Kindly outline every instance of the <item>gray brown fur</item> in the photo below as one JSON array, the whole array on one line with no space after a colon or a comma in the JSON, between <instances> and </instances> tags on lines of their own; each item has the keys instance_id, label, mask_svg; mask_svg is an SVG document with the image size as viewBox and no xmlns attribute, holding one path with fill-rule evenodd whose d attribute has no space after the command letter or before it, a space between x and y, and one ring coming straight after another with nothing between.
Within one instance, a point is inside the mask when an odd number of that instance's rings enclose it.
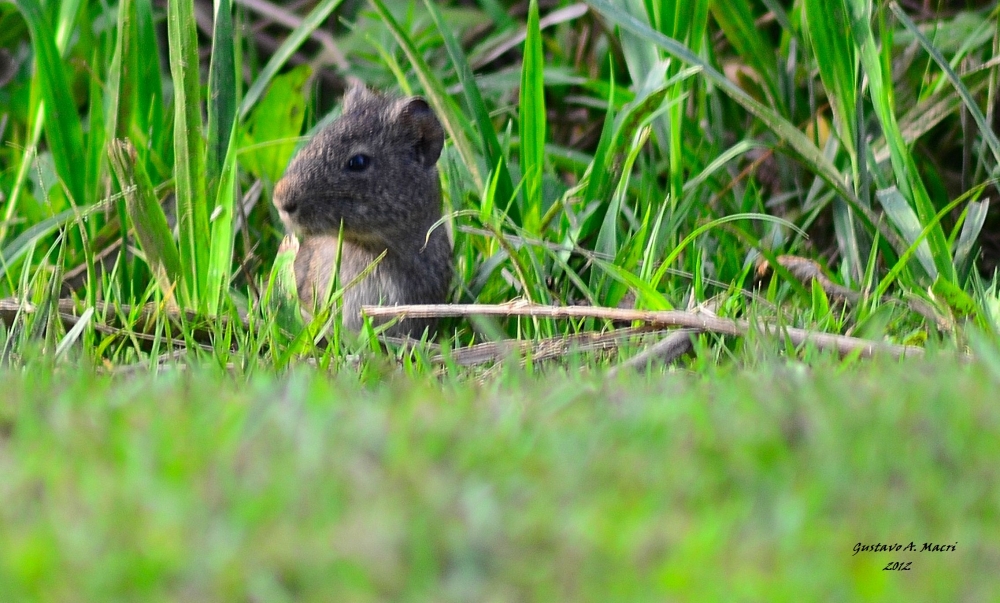
<instances>
[{"instance_id":1,"label":"gray brown fur","mask_svg":"<svg viewBox=\"0 0 1000 603\"><path fill-rule=\"evenodd\" d=\"M344 294L342 301L344 326L356 332L361 326L360 306L444 303L452 275L452 249L444 227L430 228L442 217L440 180L435 165L442 149L444 135L440 123L423 99L384 96L356 86L345 97L342 115L317 134L293 160L275 189L274 202L284 223L300 237L300 247L294 263L298 293L305 307L313 309L326 290L335 270L339 232L344 228L339 278L342 287L364 271L382 252L386 254L370 274ZM427 329L434 332L434 320L403 320L389 329L389 335L418 337ZM361 153L369 158L366 169L351 171L347 162Z\"/></svg>"}]
</instances>

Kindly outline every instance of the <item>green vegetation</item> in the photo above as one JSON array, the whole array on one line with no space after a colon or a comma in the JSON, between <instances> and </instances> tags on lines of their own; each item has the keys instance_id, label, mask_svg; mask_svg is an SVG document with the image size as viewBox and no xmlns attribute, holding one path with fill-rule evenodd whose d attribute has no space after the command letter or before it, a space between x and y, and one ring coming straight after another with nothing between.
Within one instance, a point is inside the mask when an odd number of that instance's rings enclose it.
<instances>
[{"instance_id":1,"label":"green vegetation","mask_svg":"<svg viewBox=\"0 0 1000 603\"><path fill-rule=\"evenodd\" d=\"M312 371L295 371L281 382L264 376L239 383L199 372L114 381L81 374L0 379L0 388L17 402L2 406L0 599L5 601L136 600L376 601L385 600L486 601L803 601L985 601L995 597L1000 505L996 466L1000 445L1000 413L995 394L1000 375L976 367L912 361L908 364L868 364L846 372L827 364L606 381L600 375L556 372L545 382L512 372L484 387L470 388L465 380L431 381L389 377L361 386L351 377L330 380ZM914 541L916 553L854 553L855 545ZM957 545L954 552L919 552L924 542ZM882 571L892 561L911 561L909 572Z\"/></svg>"},{"instance_id":2,"label":"green vegetation","mask_svg":"<svg viewBox=\"0 0 1000 603\"><path fill-rule=\"evenodd\" d=\"M748 0L461 0L268 2L17 0L0 6L0 600L384 600L985 600L998 559L996 449L1000 434L994 387L1000 384L997 179L1000 166L1000 8L990 1ZM654 341L638 327L595 318L448 317L437 340L409 347L380 341L377 328L347 334L335 312L321 312L305 325L286 284L290 261L270 196L294 151L338 113L339 96L351 78L392 92L424 94L448 132L440 170L457 271L449 301L466 304L529 302L659 311L702 307L753 326L745 337L698 333L678 369L606 374ZM794 342L766 324L926 348L929 359L860 361ZM852 552L856 543L959 543L955 553L911 555L911 572L882 571L893 555ZM553 339L636 328L614 346L551 355ZM524 352L473 364L457 357L470 343L525 342Z\"/></svg>"},{"instance_id":3,"label":"green vegetation","mask_svg":"<svg viewBox=\"0 0 1000 603\"><path fill-rule=\"evenodd\" d=\"M1000 152L995 132L998 30L996 5L946 3L914 16L893 2L837 1L556 2L362 3L325 0L279 18L228 2L169 2L166 10L139 0L110 3L21 1L0 6L5 72L0 96L3 211L0 223L0 295L29 302L36 311L7 316L0 340L9 358L44 331L71 356L113 366L143 364L179 345L198 355L280 369L297 359L321 356L325 367L360 352L381 355L373 331L346 338L329 312L302 326L273 265L282 233L270 201L272 188L299 144L335 115L339 92L350 77L382 89L425 94L445 125L449 140L440 164L458 271L451 300L486 305L512 300L662 310L708 302L724 317L746 317L889 342L966 349L969 328L995 334L1000 305L992 270L997 257L990 203ZM511 319L446 322L442 338L449 347L505 337L532 339L608 328L606 320ZM780 254L818 260L835 282L861 295L845 309L828 288L793 279ZM87 320L53 320L56 298L78 300L61 311ZM702 339L717 356L736 349L731 339ZM154 302L156 319L139 324L138 306ZM765 260L777 273L760 286L758 268ZM165 317L179 308L192 313L182 325ZM67 341L65 328L80 325Z\"/></svg>"}]
</instances>

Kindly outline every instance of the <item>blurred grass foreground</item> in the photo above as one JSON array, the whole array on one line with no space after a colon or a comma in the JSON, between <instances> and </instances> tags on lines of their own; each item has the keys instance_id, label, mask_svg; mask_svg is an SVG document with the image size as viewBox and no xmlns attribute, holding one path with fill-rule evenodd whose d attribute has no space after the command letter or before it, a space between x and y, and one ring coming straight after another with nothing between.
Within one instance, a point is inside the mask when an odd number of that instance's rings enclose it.
<instances>
[{"instance_id":1,"label":"blurred grass foreground","mask_svg":"<svg viewBox=\"0 0 1000 603\"><path fill-rule=\"evenodd\" d=\"M82 374L2 378L0 473L0 601L368 601L395 600L474 601L995 601L1000 538L996 457L1000 454L1000 411L996 403L997 374L976 366L913 362L865 364L846 371L828 364L606 380L599 375L558 372L543 381L517 372L487 386L396 377L361 386L354 378L327 379L311 370L234 382L208 372L113 380ZM918 552L858 552L856 545L912 543ZM952 552L920 552L925 542L957 546ZM910 571L883 571L890 562L910 562Z\"/></svg>"}]
</instances>

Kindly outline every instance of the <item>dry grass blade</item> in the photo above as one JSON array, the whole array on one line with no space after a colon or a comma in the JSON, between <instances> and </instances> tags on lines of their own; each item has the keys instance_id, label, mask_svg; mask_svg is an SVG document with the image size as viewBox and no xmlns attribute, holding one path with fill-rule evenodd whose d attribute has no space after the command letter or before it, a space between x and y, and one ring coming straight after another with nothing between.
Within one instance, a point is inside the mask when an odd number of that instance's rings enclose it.
<instances>
[{"instance_id":1,"label":"dry grass blade","mask_svg":"<svg viewBox=\"0 0 1000 603\"><path fill-rule=\"evenodd\" d=\"M861 294L849 288L832 282L824 273L820 265L816 261L801 257L789 255L781 255L776 258L779 265L785 269L796 279L808 287L814 280L829 298L846 302L852 304L856 303L861 299ZM757 268L757 274L759 278L764 278L771 273L772 267L766 259L762 259Z\"/></svg>"},{"instance_id":2,"label":"dry grass blade","mask_svg":"<svg viewBox=\"0 0 1000 603\"><path fill-rule=\"evenodd\" d=\"M226 325L230 318L226 316L208 317L189 310L167 309L151 303L138 308L127 305L120 305L103 302L97 302L93 306L95 317L90 321L96 330L108 334L125 334L144 339L156 330L158 321L169 321L177 333L188 332L193 340L202 343L210 343L215 327ZM40 310L36 305L14 298L0 299L0 321L10 324L21 314L32 314ZM72 328L81 317L80 305L75 299L57 299L56 307L63 325L67 328ZM134 315L134 319L127 325L119 321L118 317ZM244 328L248 328L246 317L241 317L240 322Z\"/></svg>"},{"instance_id":3,"label":"dry grass blade","mask_svg":"<svg viewBox=\"0 0 1000 603\"><path fill-rule=\"evenodd\" d=\"M516 301L498 305L459 304L381 306L363 306L362 311L368 316L374 318L406 317L417 318L487 316L520 316L558 319L589 318L617 321L642 322L657 327L684 327L732 336L743 336L753 332L776 336L785 337L795 345L809 344L821 349L836 351L840 356L856 353L865 358L885 354L896 358L922 356L923 348L893 344L761 322L720 318L696 311L653 311L585 306L552 306Z\"/></svg>"},{"instance_id":4,"label":"dry grass blade","mask_svg":"<svg viewBox=\"0 0 1000 603\"><path fill-rule=\"evenodd\" d=\"M672 333L668 336L630 359L610 369L607 374L608 378L614 378L620 371L632 369L642 372L651 362L669 364L676 359L692 350L693 346L691 336L702 331L695 329L682 328Z\"/></svg>"},{"instance_id":5,"label":"dry grass blade","mask_svg":"<svg viewBox=\"0 0 1000 603\"><path fill-rule=\"evenodd\" d=\"M656 333L646 328L625 328L601 333L588 332L565 336L557 336L536 341L520 340L506 340L476 344L471 346L452 350L447 357L439 354L433 358L433 362L442 362L448 359L458 366L472 366L501 361L511 356L518 356L524 361L530 359L535 362L553 359L575 353L596 352L617 349L623 340L638 335L652 335Z\"/></svg>"}]
</instances>

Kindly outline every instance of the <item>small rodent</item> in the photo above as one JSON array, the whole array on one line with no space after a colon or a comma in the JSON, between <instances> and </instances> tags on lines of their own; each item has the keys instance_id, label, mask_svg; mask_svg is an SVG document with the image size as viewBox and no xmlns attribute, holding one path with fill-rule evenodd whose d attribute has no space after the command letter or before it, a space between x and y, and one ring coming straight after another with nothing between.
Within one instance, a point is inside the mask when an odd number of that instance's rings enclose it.
<instances>
[{"instance_id":1,"label":"small rodent","mask_svg":"<svg viewBox=\"0 0 1000 603\"><path fill-rule=\"evenodd\" d=\"M362 326L361 305L437 304L445 302L452 275L452 248L445 227L430 228L442 217L440 181L436 167L444 142L443 128L426 101L419 97L400 98L377 93L359 85L350 88L344 98L342 115L323 129L295 156L275 188L273 201L284 224L299 237L300 243L294 264L298 294L305 307L312 310L323 296L336 268L339 233L343 232L339 282L345 287L384 252L385 256L370 274L345 292L341 301L344 325L355 332ZM437 322L432 319L404 319L387 329L388 335L420 337L427 329L432 335Z\"/></svg>"}]
</instances>

